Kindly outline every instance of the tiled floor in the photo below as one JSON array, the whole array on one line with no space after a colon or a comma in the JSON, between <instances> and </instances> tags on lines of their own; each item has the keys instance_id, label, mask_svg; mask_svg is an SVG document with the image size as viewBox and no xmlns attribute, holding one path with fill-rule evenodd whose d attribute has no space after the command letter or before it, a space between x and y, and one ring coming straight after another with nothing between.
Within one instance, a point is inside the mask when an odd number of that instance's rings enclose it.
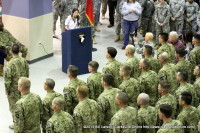
<instances>
[{"instance_id":1,"label":"tiled floor","mask_svg":"<svg viewBox=\"0 0 200 133\"><path fill-rule=\"evenodd\" d=\"M57 40L58 39L54 39L54 56L38 62L30 65L30 79L32 84L31 88L31 92L33 92L39 94L43 99L46 94L46 93L43 88L43 83L46 78L50 78L54 79L56 83L55 90L58 92L62 93L64 87L69 81L69 80L66 74L62 72L61 68L62 64L61 55L61 39ZM92 57L93 60L98 61L100 65L99 70L100 72L107 61L105 57L106 49L108 47L113 47L117 48L118 53L116 57L116 59L122 62L124 62L126 59L125 55L125 51L121 49L123 42L123 41L118 42L116 43L114 42L115 34L115 29L114 27L110 28L107 28L108 23L108 19L106 18L105 20L101 20L102 24L102 25L99 26L101 30L100 32L96 32L96 38L97 44L93 46L99 50L95 52L93 52ZM4 85L2 76L1 78L0 76L0 133L13 133L13 130L11 130L7 127L12 123L11 113L10 115L8 104L7 98L6 98ZM89 74L84 74L77 77L79 78L85 81L86 81L87 78ZM60 32L61 31L57 29L56 34L61 38Z\"/></svg>"}]
</instances>

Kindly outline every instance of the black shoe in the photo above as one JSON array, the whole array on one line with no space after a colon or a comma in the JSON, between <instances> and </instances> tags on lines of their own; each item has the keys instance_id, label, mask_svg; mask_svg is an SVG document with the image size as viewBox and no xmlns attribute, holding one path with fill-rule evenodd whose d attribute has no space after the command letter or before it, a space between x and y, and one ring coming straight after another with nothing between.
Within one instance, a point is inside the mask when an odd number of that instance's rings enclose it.
<instances>
[{"instance_id":1,"label":"black shoe","mask_svg":"<svg viewBox=\"0 0 200 133\"><path fill-rule=\"evenodd\" d=\"M125 46L123 46L122 49L123 50L127 47Z\"/></svg>"},{"instance_id":2,"label":"black shoe","mask_svg":"<svg viewBox=\"0 0 200 133\"><path fill-rule=\"evenodd\" d=\"M114 26L114 25L111 24L106 27L110 28Z\"/></svg>"},{"instance_id":3,"label":"black shoe","mask_svg":"<svg viewBox=\"0 0 200 133\"><path fill-rule=\"evenodd\" d=\"M94 52L98 50L96 48L92 48L92 52Z\"/></svg>"}]
</instances>

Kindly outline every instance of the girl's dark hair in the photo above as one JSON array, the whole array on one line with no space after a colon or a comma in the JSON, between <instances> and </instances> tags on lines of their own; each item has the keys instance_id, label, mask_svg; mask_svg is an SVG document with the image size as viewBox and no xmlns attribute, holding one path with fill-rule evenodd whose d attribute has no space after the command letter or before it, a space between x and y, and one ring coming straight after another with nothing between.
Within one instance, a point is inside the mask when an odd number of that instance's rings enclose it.
<instances>
[{"instance_id":1,"label":"girl's dark hair","mask_svg":"<svg viewBox=\"0 0 200 133\"><path fill-rule=\"evenodd\" d=\"M127 3L129 3L129 0L127 0ZM134 3L136 0L133 0Z\"/></svg>"},{"instance_id":2,"label":"girl's dark hair","mask_svg":"<svg viewBox=\"0 0 200 133\"><path fill-rule=\"evenodd\" d=\"M193 32L191 31L186 31L186 32L183 37L185 43L187 43L192 42L193 34Z\"/></svg>"},{"instance_id":3,"label":"girl's dark hair","mask_svg":"<svg viewBox=\"0 0 200 133\"><path fill-rule=\"evenodd\" d=\"M181 57L183 57L187 54L187 50L186 50L183 48L177 48L175 49L177 54Z\"/></svg>"},{"instance_id":4,"label":"girl's dark hair","mask_svg":"<svg viewBox=\"0 0 200 133\"><path fill-rule=\"evenodd\" d=\"M74 8L72 11L71 17L72 16L73 17L74 12L77 11L79 12L78 8ZM79 21L79 16L77 18Z\"/></svg>"}]
</instances>

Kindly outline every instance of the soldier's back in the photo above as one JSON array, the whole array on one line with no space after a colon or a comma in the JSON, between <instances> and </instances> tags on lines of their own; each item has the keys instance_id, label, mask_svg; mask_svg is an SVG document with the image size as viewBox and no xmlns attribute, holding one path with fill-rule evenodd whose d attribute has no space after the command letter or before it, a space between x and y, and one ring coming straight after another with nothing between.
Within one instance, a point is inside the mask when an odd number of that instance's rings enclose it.
<instances>
[{"instance_id":1,"label":"soldier's back","mask_svg":"<svg viewBox=\"0 0 200 133\"><path fill-rule=\"evenodd\" d=\"M121 76L120 78L119 73L120 67L122 63L116 60L115 60L108 62L104 68L103 68L102 72L105 74L111 74L114 78L114 87L118 87L119 85L122 81Z\"/></svg>"},{"instance_id":2,"label":"soldier's back","mask_svg":"<svg viewBox=\"0 0 200 133\"><path fill-rule=\"evenodd\" d=\"M32 93L28 93L28 94L22 96L22 98L17 101L15 109L15 130L16 132L20 132L20 129L22 133L39 133L40 131L40 123L42 112L42 103L40 97L36 94Z\"/></svg>"},{"instance_id":3,"label":"soldier's back","mask_svg":"<svg viewBox=\"0 0 200 133\"><path fill-rule=\"evenodd\" d=\"M90 90L90 98L97 100L97 99L102 92L103 92L103 88L101 83L101 79L103 75L101 74L103 73L98 72L97 73L91 74L87 79L87 84ZM92 95L94 96L91 96Z\"/></svg>"},{"instance_id":4,"label":"soldier's back","mask_svg":"<svg viewBox=\"0 0 200 133\"><path fill-rule=\"evenodd\" d=\"M198 99L200 103L200 77L198 77L193 85L194 85L194 90L196 91L197 99L198 97L197 101Z\"/></svg>"},{"instance_id":5,"label":"soldier's back","mask_svg":"<svg viewBox=\"0 0 200 133\"><path fill-rule=\"evenodd\" d=\"M167 52L168 53L170 58L169 61L170 62L172 63L174 61L175 55L175 49L173 45L168 43L163 45L158 49L158 54L161 54L163 52Z\"/></svg>"},{"instance_id":6,"label":"soldier's back","mask_svg":"<svg viewBox=\"0 0 200 133\"><path fill-rule=\"evenodd\" d=\"M150 63L151 64L150 69L151 70L155 71L157 74L161 68L161 66L158 61L158 60L151 56L146 58Z\"/></svg>"},{"instance_id":7,"label":"soldier's back","mask_svg":"<svg viewBox=\"0 0 200 133\"><path fill-rule=\"evenodd\" d=\"M111 123L110 122L111 119L118 109L117 105L115 103L115 96L120 90L116 88L113 88L109 89L105 89L101 95L99 96L97 101L99 105L100 109L101 117L101 125L106 126L107 126ZM105 130L107 130L106 128Z\"/></svg>"},{"instance_id":8,"label":"soldier's back","mask_svg":"<svg viewBox=\"0 0 200 133\"><path fill-rule=\"evenodd\" d=\"M192 106L191 106L187 108L183 108L179 115L177 116L177 120L180 120L183 124L183 126L188 126L188 128L185 128L184 131L190 133L198 133L196 125L197 125L200 118L198 110L194 107Z\"/></svg>"},{"instance_id":9,"label":"soldier's back","mask_svg":"<svg viewBox=\"0 0 200 133\"><path fill-rule=\"evenodd\" d=\"M127 133L136 133L136 128L132 128L135 126L138 126L137 117L138 117L137 112L138 111L134 108L129 106L122 108L118 110L112 118L111 121L111 125L114 127L110 130L113 130L113 133L122 133L120 132ZM120 127L122 128L113 128L118 126L123 126L127 128ZM130 126L132 127L129 127Z\"/></svg>"},{"instance_id":10,"label":"soldier's back","mask_svg":"<svg viewBox=\"0 0 200 133\"><path fill-rule=\"evenodd\" d=\"M149 106L145 106L147 107L141 107L138 111L138 125L141 126L155 126L157 121L157 109L156 111L155 107ZM143 129L139 129L138 132L141 133L155 133L155 129L153 128L141 128Z\"/></svg>"},{"instance_id":11,"label":"soldier's back","mask_svg":"<svg viewBox=\"0 0 200 133\"><path fill-rule=\"evenodd\" d=\"M180 70L184 70L188 72L189 78L189 82L191 80L192 72L191 63L187 60L183 60L179 61L175 66L176 66L176 71Z\"/></svg>"},{"instance_id":12,"label":"soldier's back","mask_svg":"<svg viewBox=\"0 0 200 133\"><path fill-rule=\"evenodd\" d=\"M140 92L140 89L139 84L137 80L133 78L128 78L130 79L122 80L124 81L120 84L119 89L126 93L128 96L129 102L129 106L131 106L137 108L137 98Z\"/></svg>"},{"instance_id":13,"label":"soldier's back","mask_svg":"<svg viewBox=\"0 0 200 133\"><path fill-rule=\"evenodd\" d=\"M157 100L158 95L157 91L158 83L158 76L156 72L149 70L150 71L142 72L142 73L138 79L140 86L141 92L145 92L146 93L150 96L151 100L150 99L150 104L154 106Z\"/></svg>"},{"instance_id":14,"label":"soldier's back","mask_svg":"<svg viewBox=\"0 0 200 133\"><path fill-rule=\"evenodd\" d=\"M165 126L165 128L161 128L156 132L159 133L184 133L183 129L181 127L183 126L181 122L178 120L172 120L169 122L165 123L164 122L162 126Z\"/></svg>"},{"instance_id":15,"label":"soldier's back","mask_svg":"<svg viewBox=\"0 0 200 133\"><path fill-rule=\"evenodd\" d=\"M139 62L138 58L134 56L135 57L128 58L125 63L129 64L132 68L132 72L131 77L135 78L136 80L138 78L141 72L139 68Z\"/></svg>"},{"instance_id":16,"label":"soldier's back","mask_svg":"<svg viewBox=\"0 0 200 133\"><path fill-rule=\"evenodd\" d=\"M192 67L193 69L196 65L200 64L200 53L199 55L200 51L200 46L195 46L193 50L190 51L190 58L189 56L190 60L190 61L193 67Z\"/></svg>"},{"instance_id":17,"label":"soldier's back","mask_svg":"<svg viewBox=\"0 0 200 133\"><path fill-rule=\"evenodd\" d=\"M74 125L73 118L69 113L62 111L60 112L55 112L52 117L48 120L46 129L47 133L74 133Z\"/></svg>"},{"instance_id":18,"label":"soldier's back","mask_svg":"<svg viewBox=\"0 0 200 133\"><path fill-rule=\"evenodd\" d=\"M87 99L83 99L85 100L79 102L79 104L75 107L73 115L75 122L75 127L76 133L97 133L97 128L92 128L96 126L97 126L98 118L98 114L99 116L98 112L99 110L97 102L91 99L85 98ZM90 128L85 128L82 126L87 126Z\"/></svg>"},{"instance_id":19,"label":"soldier's back","mask_svg":"<svg viewBox=\"0 0 200 133\"><path fill-rule=\"evenodd\" d=\"M76 95L76 90L78 86L82 85L86 85L87 84L83 81L77 78L78 79L72 80L70 81L67 86L65 86L63 91L66 104L66 108L67 108L69 114L70 112L71 116L73 114L73 110L78 103L78 99Z\"/></svg>"}]
</instances>

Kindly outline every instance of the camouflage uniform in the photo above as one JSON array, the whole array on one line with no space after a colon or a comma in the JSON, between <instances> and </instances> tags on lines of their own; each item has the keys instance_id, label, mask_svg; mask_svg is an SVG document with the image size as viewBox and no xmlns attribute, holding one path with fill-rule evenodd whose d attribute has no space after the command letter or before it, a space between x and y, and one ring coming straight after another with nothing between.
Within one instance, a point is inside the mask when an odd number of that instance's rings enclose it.
<instances>
[{"instance_id":1,"label":"camouflage uniform","mask_svg":"<svg viewBox=\"0 0 200 133\"><path fill-rule=\"evenodd\" d=\"M117 112L118 108L115 102L115 96L120 90L116 88L112 88L108 89L104 89L103 93L99 96L97 102L98 100L98 104L100 109L100 125L103 126L108 126L110 123L111 119L114 115ZM109 130L110 129L104 128L102 128L101 131L108 132Z\"/></svg>"},{"instance_id":2,"label":"camouflage uniform","mask_svg":"<svg viewBox=\"0 0 200 133\"><path fill-rule=\"evenodd\" d=\"M149 70L149 71L142 72L139 78L138 79L140 86L140 90L141 88L140 92L142 92L147 93L150 97L150 105L154 106L157 101L158 95L157 91L158 83L158 77L157 73L156 73L153 71Z\"/></svg>"},{"instance_id":3,"label":"camouflage uniform","mask_svg":"<svg viewBox=\"0 0 200 133\"><path fill-rule=\"evenodd\" d=\"M191 105L196 106L198 106L199 103L197 103L197 99L196 92L193 86L194 85L188 84L190 83L187 83L180 85L176 91L175 94L177 100L177 104L179 100L179 95L180 97L181 93L186 92L190 92L192 95L192 101ZM177 110L176 113L177 115L181 112L182 108L181 106L177 106Z\"/></svg>"},{"instance_id":4,"label":"camouflage uniform","mask_svg":"<svg viewBox=\"0 0 200 133\"><path fill-rule=\"evenodd\" d=\"M102 10L101 11L103 15L105 15L107 11L108 1L109 0L101 0L102 2Z\"/></svg>"},{"instance_id":5,"label":"camouflage uniform","mask_svg":"<svg viewBox=\"0 0 200 133\"><path fill-rule=\"evenodd\" d=\"M157 73L158 73L161 68L161 66L157 59L156 60L153 56L150 56L145 58L146 59L150 62L151 66L150 65L150 70L152 70Z\"/></svg>"},{"instance_id":6,"label":"camouflage uniform","mask_svg":"<svg viewBox=\"0 0 200 133\"><path fill-rule=\"evenodd\" d=\"M186 18L185 16L186 21L191 21L191 23L186 22L186 30L189 30L187 31L192 30L194 32L198 31L197 30L197 23L196 19L197 21L197 16L199 8L198 4L195 2L194 1L191 5L189 2L186 2L185 6L185 10Z\"/></svg>"},{"instance_id":7,"label":"camouflage uniform","mask_svg":"<svg viewBox=\"0 0 200 133\"><path fill-rule=\"evenodd\" d=\"M198 30L198 34L200 34L200 10L197 15L197 22Z\"/></svg>"},{"instance_id":8,"label":"camouflage uniform","mask_svg":"<svg viewBox=\"0 0 200 133\"><path fill-rule=\"evenodd\" d=\"M155 13L156 29L156 36L158 42L158 35L163 32L168 33L170 32L169 19L170 21L170 9L169 5L165 2L165 4L163 7L160 2L157 7L156 5ZM162 26L162 27L158 25L159 23L162 24L164 24L164 26Z\"/></svg>"},{"instance_id":9,"label":"camouflage uniform","mask_svg":"<svg viewBox=\"0 0 200 133\"><path fill-rule=\"evenodd\" d=\"M180 70L184 70L188 72L188 81L191 81L192 75L191 63L187 60L182 60L178 61L178 63L174 66L176 67L176 71Z\"/></svg>"},{"instance_id":10,"label":"camouflage uniform","mask_svg":"<svg viewBox=\"0 0 200 133\"><path fill-rule=\"evenodd\" d=\"M200 116L200 104L197 109L198 109L199 113Z\"/></svg>"},{"instance_id":11,"label":"camouflage uniform","mask_svg":"<svg viewBox=\"0 0 200 133\"><path fill-rule=\"evenodd\" d=\"M86 83L84 81L77 79L73 80L72 79L66 87L64 87L63 94L64 92L64 97L66 102L66 106L67 112L71 114L72 116L73 112L73 111L75 107L78 103L78 100L76 94L76 90L78 86L82 85L86 85Z\"/></svg>"},{"instance_id":12,"label":"camouflage uniform","mask_svg":"<svg viewBox=\"0 0 200 133\"><path fill-rule=\"evenodd\" d=\"M176 90L177 90L178 84L176 80L176 74L175 65L173 64L165 64L160 70L158 74L158 77L159 81L164 81L169 83L171 87L170 93L171 92L173 95Z\"/></svg>"},{"instance_id":13,"label":"camouflage uniform","mask_svg":"<svg viewBox=\"0 0 200 133\"><path fill-rule=\"evenodd\" d=\"M137 114L137 110L135 108L128 106L125 107L120 109L119 109L112 118L111 120L111 124L110 124L112 127L110 132L115 133L136 133L136 128L130 128L133 126L138 126L137 117L138 117ZM128 128L117 128L117 126L124 126Z\"/></svg>"},{"instance_id":14,"label":"camouflage uniform","mask_svg":"<svg viewBox=\"0 0 200 133\"><path fill-rule=\"evenodd\" d=\"M55 112L49 120L48 119L46 130L47 132L45 133L74 133L74 125L73 118L69 113L62 111L60 112Z\"/></svg>"},{"instance_id":15,"label":"camouflage uniform","mask_svg":"<svg viewBox=\"0 0 200 133\"><path fill-rule=\"evenodd\" d=\"M175 31L180 34L183 29L184 19L184 14L185 0L170 0L169 5L170 6L171 18L174 18L175 20L176 21L171 20L170 23L170 29L171 31Z\"/></svg>"},{"instance_id":16,"label":"camouflage uniform","mask_svg":"<svg viewBox=\"0 0 200 133\"><path fill-rule=\"evenodd\" d=\"M126 93L128 96L129 102L129 106L131 106L137 108L137 98L140 93L140 89L139 84L137 80L133 78L128 78L130 79L124 79L122 83L119 85L119 89Z\"/></svg>"},{"instance_id":17,"label":"camouflage uniform","mask_svg":"<svg viewBox=\"0 0 200 133\"><path fill-rule=\"evenodd\" d=\"M20 99L21 95L19 91L18 90L18 81L20 77L28 77L29 75L29 67L27 61L23 58L18 56L13 58L8 62L5 72L4 77L4 81L6 92L7 96L8 94L8 99L10 110L13 116L14 107L16 102Z\"/></svg>"},{"instance_id":18,"label":"camouflage uniform","mask_svg":"<svg viewBox=\"0 0 200 133\"><path fill-rule=\"evenodd\" d=\"M175 49L173 45L168 43L164 44L157 50L158 55L162 53L163 52L167 52L169 55L169 62L172 63L174 61L175 57Z\"/></svg>"},{"instance_id":19,"label":"camouflage uniform","mask_svg":"<svg viewBox=\"0 0 200 133\"><path fill-rule=\"evenodd\" d=\"M65 30L65 21L67 17L67 16L71 14L70 9L71 8L67 8L67 4L65 0L54 0L52 5L53 9L53 31L55 34L56 28L56 23L58 19L59 16L60 18L61 31L64 32Z\"/></svg>"},{"instance_id":20,"label":"camouflage uniform","mask_svg":"<svg viewBox=\"0 0 200 133\"><path fill-rule=\"evenodd\" d=\"M158 111L160 105L165 104L171 105L173 110L172 117L173 118L174 118L176 111L177 105L176 98L172 95L171 94L167 94L167 95L161 97L156 104L156 106L155 106Z\"/></svg>"},{"instance_id":21,"label":"camouflage uniform","mask_svg":"<svg viewBox=\"0 0 200 133\"><path fill-rule=\"evenodd\" d=\"M103 91L104 90L101 83L101 79L103 75L101 74L103 73L96 72L98 73L94 73L90 75L87 79L87 85L89 88L89 95L90 93L89 97L92 99L97 100L97 99L99 96Z\"/></svg>"},{"instance_id":22,"label":"camouflage uniform","mask_svg":"<svg viewBox=\"0 0 200 133\"><path fill-rule=\"evenodd\" d=\"M122 7L124 2L124 0L118 0L117 3L116 9L115 24L116 25L115 30L116 35L120 35L121 31L121 28L123 31L123 18L121 12Z\"/></svg>"},{"instance_id":23,"label":"camouflage uniform","mask_svg":"<svg viewBox=\"0 0 200 133\"><path fill-rule=\"evenodd\" d=\"M172 120L169 122L162 123L164 124L162 126L164 127L165 125L165 128L161 128L156 132L159 133L184 133L183 128L180 128L181 127L184 125L178 120ZM177 128L178 126L179 128Z\"/></svg>"},{"instance_id":24,"label":"camouflage uniform","mask_svg":"<svg viewBox=\"0 0 200 133\"><path fill-rule=\"evenodd\" d=\"M157 121L157 109L156 111L155 107L149 106L144 106L146 107L141 107L138 111L138 125L141 126L155 126ZM139 129L138 132L139 133L155 133L155 128L141 128L143 129Z\"/></svg>"},{"instance_id":25,"label":"camouflage uniform","mask_svg":"<svg viewBox=\"0 0 200 133\"><path fill-rule=\"evenodd\" d=\"M91 99L85 98L84 100L80 101L78 105L75 107L73 115L75 122L75 127L76 133L97 133L97 128L94 127L98 125L99 109L97 102Z\"/></svg>"},{"instance_id":26,"label":"camouflage uniform","mask_svg":"<svg viewBox=\"0 0 200 133\"><path fill-rule=\"evenodd\" d=\"M155 36L156 34L156 25L155 14L155 10L152 16L152 32ZM154 2L154 5L155 9L156 9L159 3L158 0Z\"/></svg>"},{"instance_id":27,"label":"camouflage uniform","mask_svg":"<svg viewBox=\"0 0 200 133\"><path fill-rule=\"evenodd\" d=\"M145 36L146 32L152 32L152 17L155 10L155 8L153 0L147 0L146 6L145 7L142 13L141 20L141 26L143 31L142 35Z\"/></svg>"},{"instance_id":28,"label":"camouflage uniform","mask_svg":"<svg viewBox=\"0 0 200 133\"><path fill-rule=\"evenodd\" d=\"M139 68L139 61L137 57L135 55L134 57L128 58L125 63L129 64L132 68L132 72L131 77L135 78L136 79L140 76L141 72L141 70Z\"/></svg>"},{"instance_id":29,"label":"camouflage uniform","mask_svg":"<svg viewBox=\"0 0 200 133\"><path fill-rule=\"evenodd\" d=\"M194 83L193 86L194 84L194 90L196 91L197 97L198 98L197 101L200 102L200 77L198 77Z\"/></svg>"},{"instance_id":30,"label":"camouflage uniform","mask_svg":"<svg viewBox=\"0 0 200 133\"><path fill-rule=\"evenodd\" d=\"M119 88L117 87L121 84L122 80L120 76L119 77L119 73L120 67L122 63L116 60L114 60L109 62L108 62L104 68L103 68L102 72L105 74L111 74L114 78L114 83L113 87Z\"/></svg>"},{"instance_id":31,"label":"camouflage uniform","mask_svg":"<svg viewBox=\"0 0 200 133\"><path fill-rule=\"evenodd\" d=\"M79 0L79 4L80 8L79 7L80 20L79 18L80 27L91 26L91 24L88 19L86 15L86 9L87 1L85 0ZM92 35L94 38L95 35L95 31L93 26L92 28ZM94 4L95 4L93 1L93 10L94 8ZM95 12L95 10L92 11Z\"/></svg>"},{"instance_id":32,"label":"camouflage uniform","mask_svg":"<svg viewBox=\"0 0 200 133\"><path fill-rule=\"evenodd\" d=\"M142 13L142 15L144 10L147 6L147 0L135 0L141 5ZM141 24L142 16L140 16L138 22L138 27L141 27Z\"/></svg>"},{"instance_id":33,"label":"camouflage uniform","mask_svg":"<svg viewBox=\"0 0 200 133\"><path fill-rule=\"evenodd\" d=\"M11 48L12 44L19 44L20 46L20 52L22 53L22 57L25 58L26 58L28 50L28 49L17 40L16 40L8 30L4 29L3 31L0 31L0 47L4 47L5 48L7 53L10 59L12 56L9 51Z\"/></svg>"},{"instance_id":34,"label":"camouflage uniform","mask_svg":"<svg viewBox=\"0 0 200 133\"><path fill-rule=\"evenodd\" d=\"M43 110L42 107L42 102L40 98L37 94L32 93L28 93L28 94L22 96L21 99L18 100L15 106L14 115L14 132L17 133L40 133L40 123L42 115Z\"/></svg>"},{"instance_id":35,"label":"camouflage uniform","mask_svg":"<svg viewBox=\"0 0 200 133\"><path fill-rule=\"evenodd\" d=\"M194 69L196 65L200 64L200 53L199 55L200 51L200 44L199 46L195 46L193 50L190 51L190 56L189 56L191 64L192 64L192 71Z\"/></svg>"},{"instance_id":36,"label":"camouflage uniform","mask_svg":"<svg viewBox=\"0 0 200 133\"><path fill-rule=\"evenodd\" d=\"M180 120L183 124L183 126L192 126L192 128L184 128L185 133L198 133L197 128L197 126L195 125L197 125L200 118L198 110L194 107L192 106L191 106L187 108L183 108L181 112L177 117L177 120Z\"/></svg>"},{"instance_id":37,"label":"camouflage uniform","mask_svg":"<svg viewBox=\"0 0 200 133\"><path fill-rule=\"evenodd\" d=\"M97 26L99 22L100 12L101 4L101 0L93 0L94 4L94 26Z\"/></svg>"},{"instance_id":38,"label":"camouflage uniform","mask_svg":"<svg viewBox=\"0 0 200 133\"><path fill-rule=\"evenodd\" d=\"M47 92L47 94L43 100L42 99L43 111L42 124L43 132L45 133L46 125L47 121L50 119L54 112L53 111L52 106L52 102L54 98L59 97L63 98L64 100L64 98L61 94L54 91L50 92Z\"/></svg>"}]
</instances>

